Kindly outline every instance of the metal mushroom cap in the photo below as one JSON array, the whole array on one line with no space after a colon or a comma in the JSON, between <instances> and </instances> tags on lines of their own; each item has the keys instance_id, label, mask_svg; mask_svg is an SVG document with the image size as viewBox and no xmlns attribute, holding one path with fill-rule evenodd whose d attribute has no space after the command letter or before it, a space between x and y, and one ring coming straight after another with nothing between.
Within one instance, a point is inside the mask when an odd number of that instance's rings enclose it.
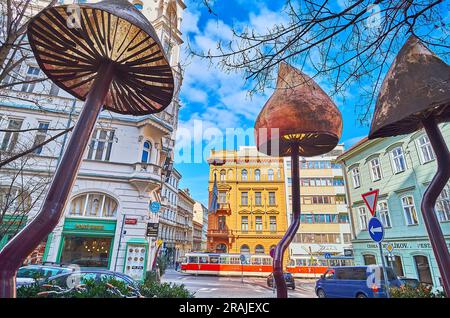
<instances>
[{"instance_id":1,"label":"metal mushroom cap","mask_svg":"<svg viewBox=\"0 0 450 318\"><path fill-rule=\"evenodd\" d=\"M415 37L411 36L404 45L393 62L383 82L377 101L369 135L369 139L392 136L411 133L422 128L421 120L433 116L440 122L448 121L450 117L450 66L440 59Z\"/></svg>"},{"instance_id":2,"label":"metal mushroom cap","mask_svg":"<svg viewBox=\"0 0 450 318\"><path fill-rule=\"evenodd\" d=\"M85 99L101 65L112 61L115 70L113 82L106 98L104 108L122 114L142 115L159 112L169 105L172 99L174 87L173 74L155 31L146 17L130 3L124 0L108 0L92 4L62 5L43 10L31 20L28 26L28 36L32 49L40 67L51 80L60 87L81 100Z\"/></svg>"},{"instance_id":3,"label":"metal mushroom cap","mask_svg":"<svg viewBox=\"0 0 450 318\"><path fill-rule=\"evenodd\" d=\"M300 156L314 156L329 152L338 144L342 131L342 118L340 112L327 94L309 77L290 65L282 63L279 69L277 84L275 92L266 103L255 122L255 135L258 151L275 156L286 156L290 154L292 147L298 147ZM273 132L272 129L278 129L278 133Z\"/></svg>"}]
</instances>

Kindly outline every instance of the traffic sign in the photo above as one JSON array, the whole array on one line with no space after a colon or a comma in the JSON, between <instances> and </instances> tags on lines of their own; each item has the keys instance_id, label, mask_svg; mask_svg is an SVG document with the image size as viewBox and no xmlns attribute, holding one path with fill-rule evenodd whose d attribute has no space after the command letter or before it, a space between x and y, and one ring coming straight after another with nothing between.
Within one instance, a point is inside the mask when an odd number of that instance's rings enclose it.
<instances>
[{"instance_id":1,"label":"traffic sign","mask_svg":"<svg viewBox=\"0 0 450 318\"><path fill-rule=\"evenodd\" d=\"M152 213L157 213L159 210L161 206L159 202L155 201L154 201L150 203L149 208Z\"/></svg>"},{"instance_id":2,"label":"traffic sign","mask_svg":"<svg viewBox=\"0 0 450 318\"><path fill-rule=\"evenodd\" d=\"M242 254L240 256L241 264L245 263L246 259L246 256Z\"/></svg>"},{"instance_id":3,"label":"traffic sign","mask_svg":"<svg viewBox=\"0 0 450 318\"><path fill-rule=\"evenodd\" d=\"M331 254L329 253L325 253L324 255L325 259L330 259L331 258Z\"/></svg>"},{"instance_id":4,"label":"traffic sign","mask_svg":"<svg viewBox=\"0 0 450 318\"><path fill-rule=\"evenodd\" d=\"M368 228L370 237L376 242L379 243L383 240L384 236L384 230L383 226L381 222L378 218L374 217L369 220Z\"/></svg>"},{"instance_id":5,"label":"traffic sign","mask_svg":"<svg viewBox=\"0 0 450 318\"><path fill-rule=\"evenodd\" d=\"M377 189L373 191L372 191L362 194L362 197L364 201L372 215L373 216L375 216L377 200L378 198L379 190Z\"/></svg>"},{"instance_id":6,"label":"traffic sign","mask_svg":"<svg viewBox=\"0 0 450 318\"><path fill-rule=\"evenodd\" d=\"M392 252L394 248L393 244L391 243L389 243L386 247L386 248L389 253L393 253Z\"/></svg>"}]
</instances>

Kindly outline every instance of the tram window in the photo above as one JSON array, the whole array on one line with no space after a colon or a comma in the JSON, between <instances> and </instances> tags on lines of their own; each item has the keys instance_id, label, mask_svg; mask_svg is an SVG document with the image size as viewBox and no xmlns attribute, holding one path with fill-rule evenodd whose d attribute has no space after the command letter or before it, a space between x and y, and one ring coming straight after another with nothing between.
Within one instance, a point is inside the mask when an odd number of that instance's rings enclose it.
<instances>
[{"instance_id":1,"label":"tram window","mask_svg":"<svg viewBox=\"0 0 450 318\"><path fill-rule=\"evenodd\" d=\"M263 265L272 265L272 259L270 258L263 258L262 261L263 261Z\"/></svg>"},{"instance_id":2,"label":"tram window","mask_svg":"<svg viewBox=\"0 0 450 318\"><path fill-rule=\"evenodd\" d=\"M210 263L213 264L218 264L219 262L219 256L210 256Z\"/></svg>"},{"instance_id":3,"label":"tram window","mask_svg":"<svg viewBox=\"0 0 450 318\"><path fill-rule=\"evenodd\" d=\"M208 263L208 257L206 256L200 256L199 258L199 262L200 264L204 264Z\"/></svg>"},{"instance_id":4,"label":"tram window","mask_svg":"<svg viewBox=\"0 0 450 318\"><path fill-rule=\"evenodd\" d=\"M189 263L198 263L198 257L194 256L189 256Z\"/></svg>"},{"instance_id":5,"label":"tram window","mask_svg":"<svg viewBox=\"0 0 450 318\"><path fill-rule=\"evenodd\" d=\"M229 262L228 263L228 258L226 257L220 257L220 264L228 264Z\"/></svg>"},{"instance_id":6,"label":"tram window","mask_svg":"<svg viewBox=\"0 0 450 318\"><path fill-rule=\"evenodd\" d=\"M317 262L317 266L327 266L327 264L326 260L318 259Z\"/></svg>"},{"instance_id":7,"label":"tram window","mask_svg":"<svg viewBox=\"0 0 450 318\"><path fill-rule=\"evenodd\" d=\"M230 257L230 264L240 264L240 258L236 257Z\"/></svg>"},{"instance_id":8,"label":"tram window","mask_svg":"<svg viewBox=\"0 0 450 318\"><path fill-rule=\"evenodd\" d=\"M296 265L299 266L305 266L307 265L307 261L304 259L297 259L296 261Z\"/></svg>"},{"instance_id":9,"label":"tram window","mask_svg":"<svg viewBox=\"0 0 450 318\"><path fill-rule=\"evenodd\" d=\"M262 262L261 258L252 258L251 263L253 265L261 265L262 263Z\"/></svg>"}]
</instances>

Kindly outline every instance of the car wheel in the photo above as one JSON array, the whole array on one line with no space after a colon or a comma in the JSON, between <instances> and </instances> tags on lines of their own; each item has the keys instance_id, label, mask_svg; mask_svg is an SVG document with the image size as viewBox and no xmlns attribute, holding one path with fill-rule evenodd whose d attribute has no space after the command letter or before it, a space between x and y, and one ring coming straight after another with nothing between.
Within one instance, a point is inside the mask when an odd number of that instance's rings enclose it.
<instances>
[{"instance_id":1,"label":"car wheel","mask_svg":"<svg viewBox=\"0 0 450 318\"><path fill-rule=\"evenodd\" d=\"M320 298L326 298L326 295L323 289L319 289L317 292L317 296Z\"/></svg>"},{"instance_id":2,"label":"car wheel","mask_svg":"<svg viewBox=\"0 0 450 318\"><path fill-rule=\"evenodd\" d=\"M360 294L357 294L356 298L366 298L368 297L364 294L362 293L358 293Z\"/></svg>"}]
</instances>

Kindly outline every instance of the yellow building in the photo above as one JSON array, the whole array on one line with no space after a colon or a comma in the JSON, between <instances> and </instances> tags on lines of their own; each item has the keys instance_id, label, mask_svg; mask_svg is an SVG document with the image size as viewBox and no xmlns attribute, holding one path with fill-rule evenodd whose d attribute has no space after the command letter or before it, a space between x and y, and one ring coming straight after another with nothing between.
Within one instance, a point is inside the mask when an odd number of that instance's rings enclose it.
<instances>
[{"instance_id":1,"label":"yellow building","mask_svg":"<svg viewBox=\"0 0 450 318\"><path fill-rule=\"evenodd\" d=\"M287 230L287 222L285 188L283 162L283 158L273 158L257 152L256 147L240 147L239 151L212 151L211 156L208 160L210 165L209 186L209 193L213 190L214 174L216 174L219 194L219 208L216 214L209 214L208 223L207 247L209 252L255 254L269 254L270 249L276 245Z\"/></svg>"}]
</instances>

